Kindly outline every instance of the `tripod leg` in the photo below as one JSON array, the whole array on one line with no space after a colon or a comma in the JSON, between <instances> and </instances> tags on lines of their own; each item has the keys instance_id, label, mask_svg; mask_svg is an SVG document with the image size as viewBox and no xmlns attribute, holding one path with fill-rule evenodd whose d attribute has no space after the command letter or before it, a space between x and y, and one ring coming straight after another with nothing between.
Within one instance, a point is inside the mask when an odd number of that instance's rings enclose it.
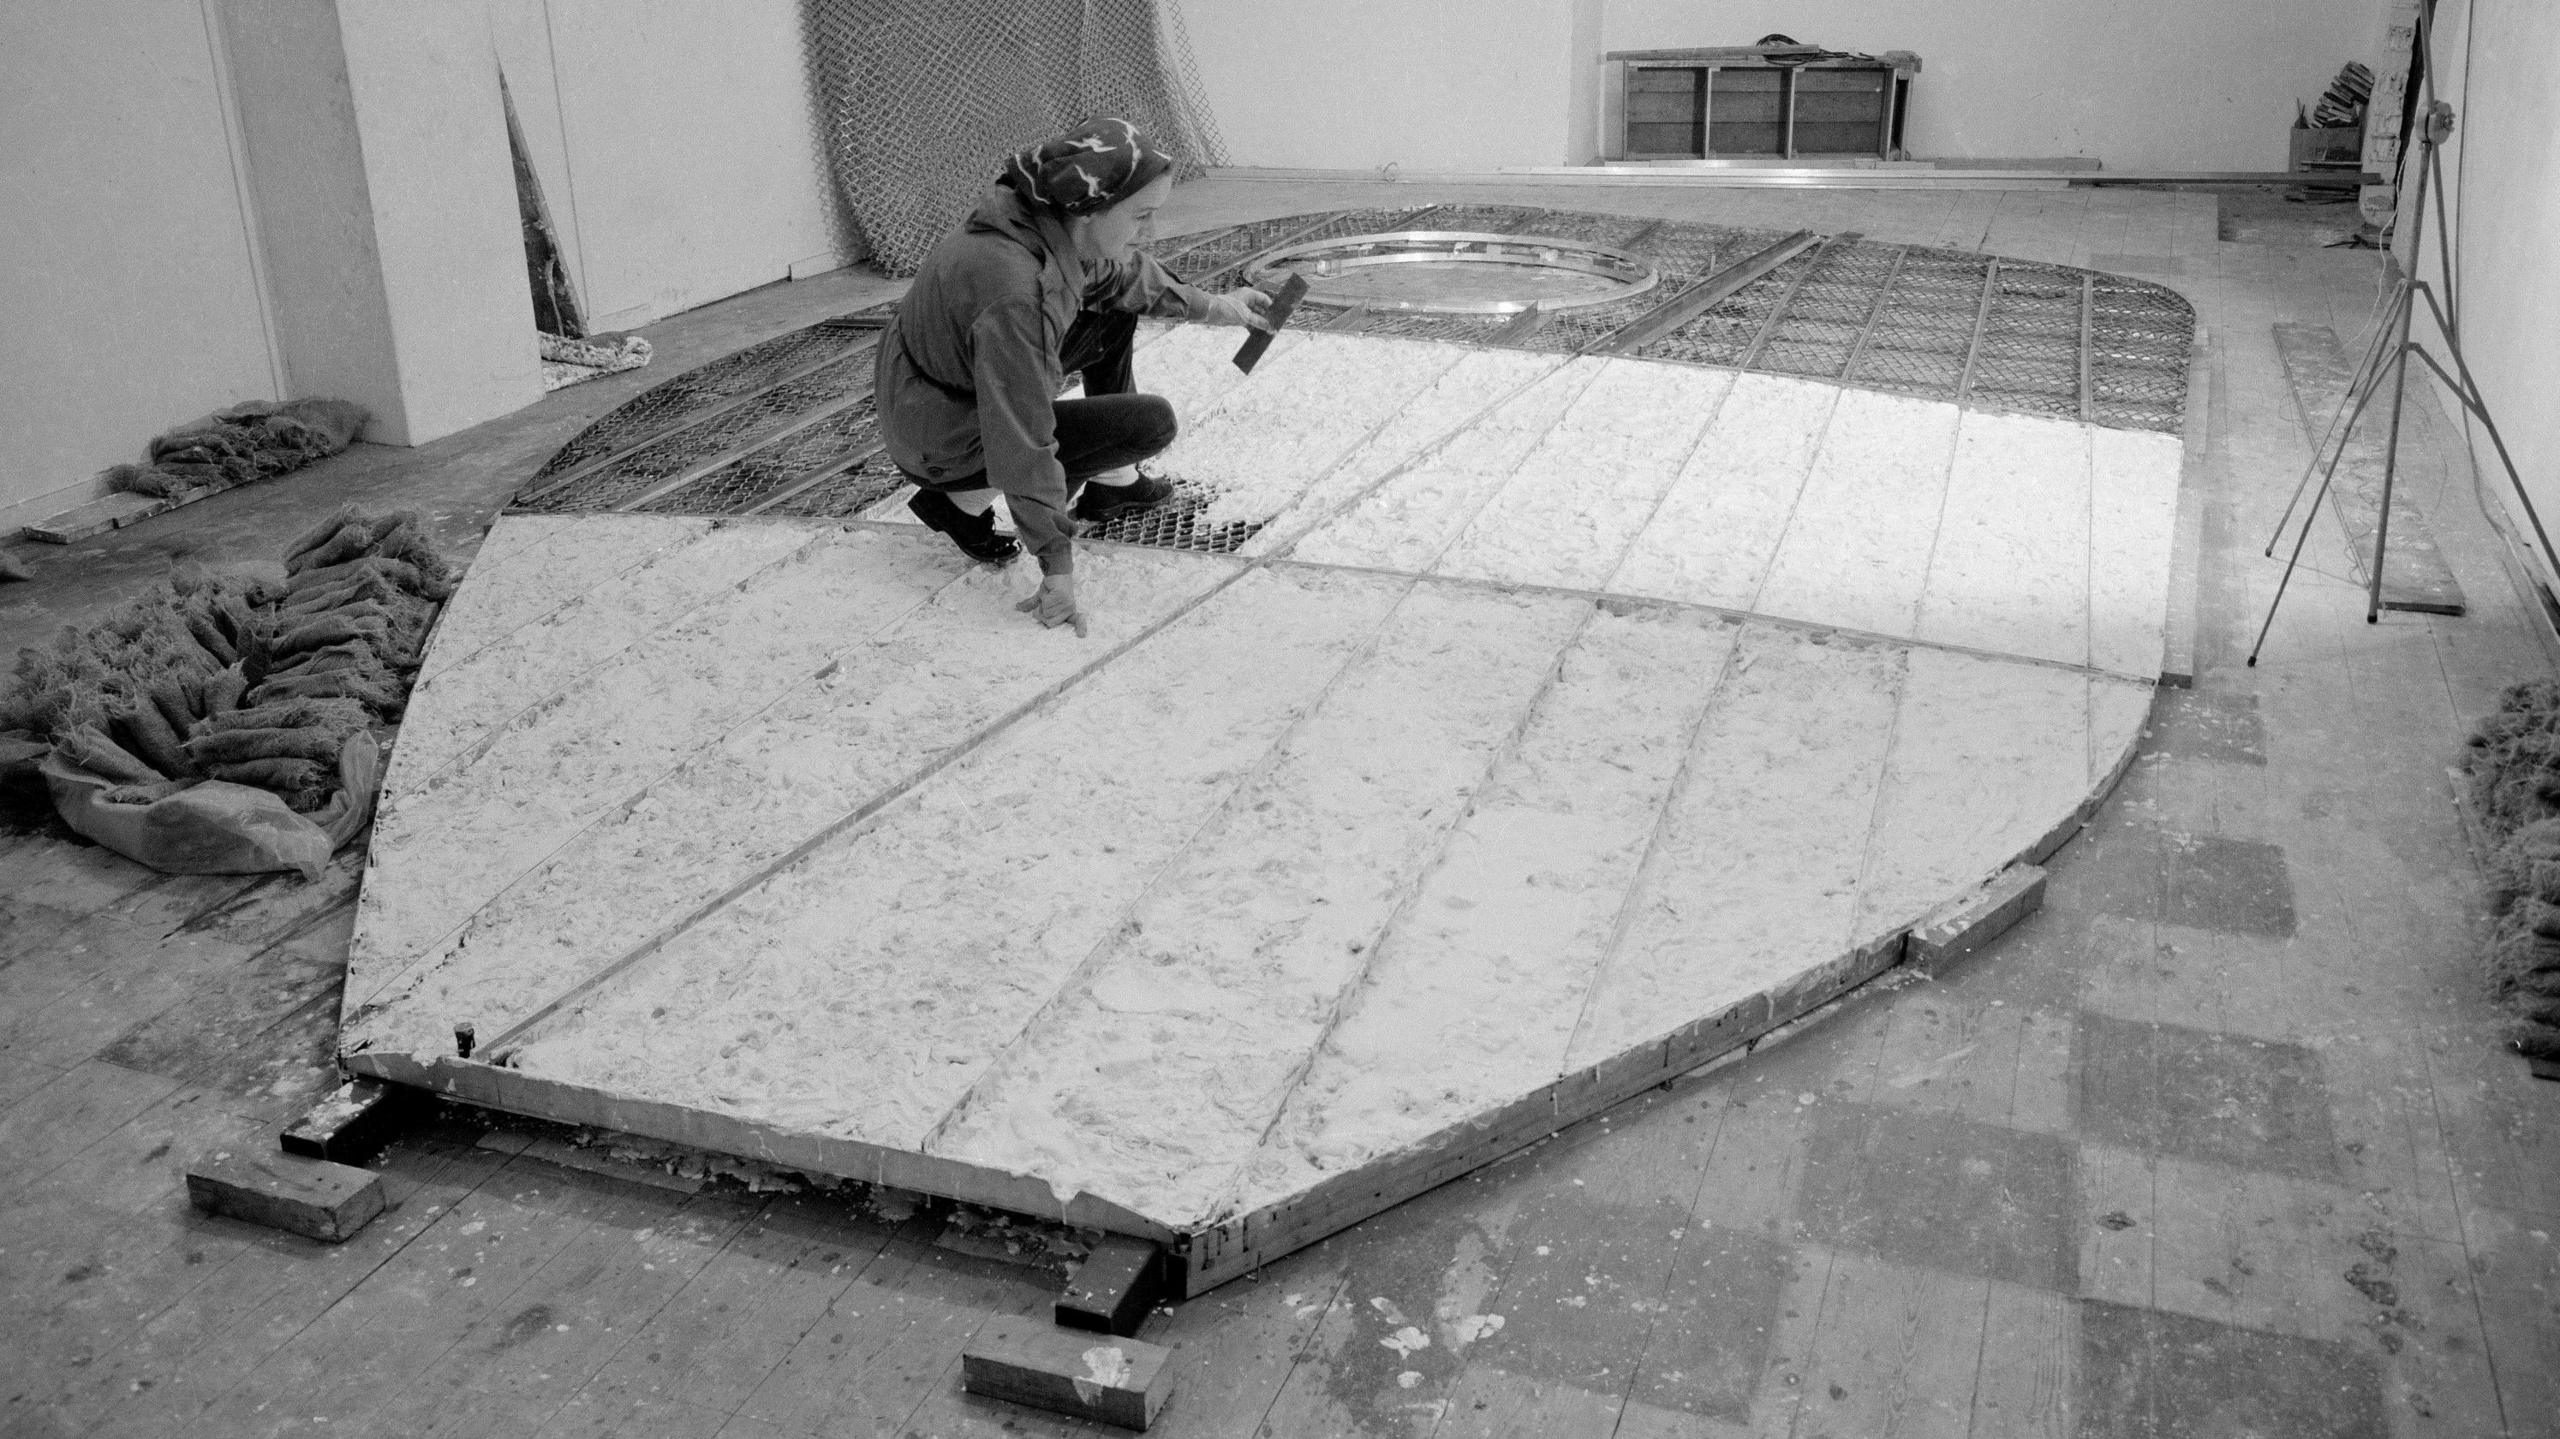
<instances>
[{"instance_id":1,"label":"tripod leg","mask_svg":"<svg viewBox=\"0 0 2560 1439\"><path fill-rule=\"evenodd\" d=\"M2326 431L2315 450L2262 554L2270 558L2315 472L2322 464L2321 457L2335 440L2341 455L2347 438L2341 429L2351 430L2352 424L2347 399L2358 395L2368 384L2392 327L2391 316L2397 314L2406 297L2403 292L2407 284L2405 279L2396 286L2391 301L2365 349ZM2338 459L2333 455L2328 464L2333 471ZM2361 413L2361 402L2357 403L2356 412Z\"/></svg>"},{"instance_id":2,"label":"tripod leg","mask_svg":"<svg viewBox=\"0 0 2560 1439\"><path fill-rule=\"evenodd\" d=\"M2407 376L2407 354L2413 347L2404 339L2393 358L2394 389L2384 460L2383 481L2374 550L2369 576L2367 624L2378 623L2396 470L2396 459L2403 414Z\"/></svg>"},{"instance_id":3,"label":"tripod leg","mask_svg":"<svg viewBox=\"0 0 2560 1439\"><path fill-rule=\"evenodd\" d=\"M2261 627L2245 660L2247 667L2255 667L2274 618L2296 569L2322 502L2330 490L2334 471L2334 460L2331 469L2314 492L2279 581L2277 591L2271 600Z\"/></svg>"},{"instance_id":4,"label":"tripod leg","mask_svg":"<svg viewBox=\"0 0 2560 1439\"><path fill-rule=\"evenodd\" d=\"M2492 441L2493 446L2554 573L2560 573L2560 549L2555 549L2485 402L2485 398L2470 374L2458 341L2447 346L2460 379L2458 384L2446 379L2466 409L2478 416ZM2432 293L2426 298L2441 328L2450 340L2452 332ZM2443 377L2443 369L2423 347L2415 347L2418 357Z\"/></svg>"}]
</instances>

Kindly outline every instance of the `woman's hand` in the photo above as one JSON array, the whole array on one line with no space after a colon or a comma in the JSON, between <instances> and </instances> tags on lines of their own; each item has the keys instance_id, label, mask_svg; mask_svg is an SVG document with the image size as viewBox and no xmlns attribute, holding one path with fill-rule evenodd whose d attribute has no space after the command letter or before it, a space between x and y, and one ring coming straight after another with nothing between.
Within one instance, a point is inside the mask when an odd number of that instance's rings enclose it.
<instances>
[{"instance_id":1,"label":"woman's hand","mask_svg":"<svg viewBox=\"0 0 2560 1439\"><path fill-rule=\"evenodd\" d=\"M1210 297L1210 311L1200 318L1200 322L1238 326L1267 331L1273 328L1266 315L1273 301L1267 292L1251 287L1245 287Z\"/></svg>"},{"instance_id":2,"label":"woman's hand","mask_svg":"<svg viewBox=\"0 0 2560 1439\"><path fill-rule=\"evenodd\" d=\"M1032 614L1044 628L1054 628L1061 624L1071 624L1079 639L1088 635L1088 623L1077 604L1072 573L1043 575L1038 589L1033 595L1017 603L1016 610Z\"/></svg>"}]
</instances>

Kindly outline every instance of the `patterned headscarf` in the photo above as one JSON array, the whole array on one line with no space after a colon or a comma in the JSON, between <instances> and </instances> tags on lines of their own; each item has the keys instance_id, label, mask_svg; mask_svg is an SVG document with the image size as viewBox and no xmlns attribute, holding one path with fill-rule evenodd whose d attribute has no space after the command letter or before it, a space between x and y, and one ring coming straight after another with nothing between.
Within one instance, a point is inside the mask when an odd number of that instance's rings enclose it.
<instances>
[{"instance_id":1,"label":"patterned headscarf","mask_svg":"<svg viewBox=\"0 0 2560 1439\"><path fill-rule=\"evenodd\" d=\"M1098 118L1081 123L1059 137L1023 149L1009 157L999 181L1032 201L1069 217L1102 211L1144 187L1173 166L1171 158L1147 143L1133 124L1120 118Z\"/></svg>"}]
</instances>

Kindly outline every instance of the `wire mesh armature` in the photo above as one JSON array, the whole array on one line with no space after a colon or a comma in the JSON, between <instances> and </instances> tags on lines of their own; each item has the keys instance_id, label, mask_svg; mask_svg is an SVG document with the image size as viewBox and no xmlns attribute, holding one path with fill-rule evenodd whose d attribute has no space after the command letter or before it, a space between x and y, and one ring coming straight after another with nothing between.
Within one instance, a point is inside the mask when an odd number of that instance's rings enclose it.
<instances>
[{"instance_id":1,"label":"wire mesh armature","mask_svg":"<svg viewBox=\"0 0 2560 1439\"><path fill-rule=\"evenodd\" d=\"M1124 117L1177 157L1180 177L1223 162L1222 146L1202 97L1177 5L1126 0L804 0L804 35L818 87L822 141L840 196L880 267L893 275L914 274L928 249L976 204L1008 153L1096 115Z\"/></svg>"},{"instance_id":2,"label":"wire mesh armature","mask_svg":"<svg viewBox=\"0 0 2560 1439\"><path fill-rule=\"evenodd\" d=\"M2130 278L1969 252L1864 242L1838 242L1798 255L1632 352L1634 357L1805 377L1966 405L2176 434L2182 426L2195 314L2173 290ZM518 509L554 513L625 509L694 514L854 515L897 491L904 481L882 452L869 390L883 305L774 338L664 382L600 419L553 456L515 501ZM1747 260L1779 238L1770 232L1508 206L1420 206L1295 214L1167 240L1158 247L1178 273L1216 289L1234 285L1256 257L1294 241L1414 228L1608 237L1664 269L1667 283L1636 297L1545 316L1341 308L1310 300L1296 321L1300 328L1556 352L1611 352L1611 338L1694 290L1701 276ZM1211 517L1216 492L1176 476L1177 494L1161 508L1087 531L1098 539L1198 551L1233 551L1260 522Z\"/></svg>"}]
</instances>

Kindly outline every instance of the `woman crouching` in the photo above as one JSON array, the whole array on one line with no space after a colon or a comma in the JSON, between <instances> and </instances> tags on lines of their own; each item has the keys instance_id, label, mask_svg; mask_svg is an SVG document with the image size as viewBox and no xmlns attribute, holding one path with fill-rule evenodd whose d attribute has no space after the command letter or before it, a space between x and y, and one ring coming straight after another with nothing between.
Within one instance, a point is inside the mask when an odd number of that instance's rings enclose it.
<instances>
[{"instance_id":1,"label":"woman crouching","mask_svg":"<svg viewBox=\"0 0 2560 1439\"><path fill-rule=\"evenodd\" d=\"M972 215L930 251L878 347L876 398L886 451L916 488L911 511L975 559L1002 564L1018 553L1016 543L996 532L990 509L999 493L1043 573L1039 590L1019 606L1049 628L1065 623L1085 634L1073 581L1073 524L1147 508L1170 496L1169 483L1139 476L1133 465L1164 450L1176 436L1176 417L1166 399L1135 392L1132 359L1137 319L1143 315L1264 328L1269 297L1252 289L1216 296L1182 282L1136 247L1152 238L1154 215L1170 194L1172 161L1123 119L1098 119L1014 155ZM1055 399L1070 371L1081 373L1084 398Z\"/></svg>"}]
</instances>

